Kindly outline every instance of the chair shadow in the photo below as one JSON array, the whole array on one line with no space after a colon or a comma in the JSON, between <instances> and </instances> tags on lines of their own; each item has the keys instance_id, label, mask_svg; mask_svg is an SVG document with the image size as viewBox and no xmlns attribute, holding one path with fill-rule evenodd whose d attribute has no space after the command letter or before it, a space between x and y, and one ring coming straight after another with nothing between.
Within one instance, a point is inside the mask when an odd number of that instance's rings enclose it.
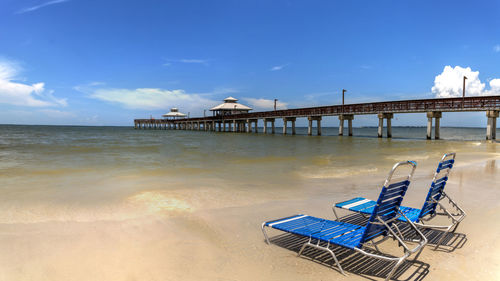
<instances>
[{"instance_id":1,"label":"chair shadow","mask_svg":"<svg viewBox=\"0 0 500 281\"><path fill-rule=\"evenodd\" d=\"M430 229L423 229L422 232L426 237L428 239L428 243L427 247L435 247L443 235L445 235L445 237L438 248L433 250L450 253L454 251L463 247L467 241L467 237L466 234L454 232L445 234L445 232L440 230ZM367 224L369 217L363 214L353 213L340 218L337 220L339 221L363 226ZM398 226L402 232L405 238L409 240L416 238L416 233L410 228L408 224L399 221Z\"/></svg>"},{"instance_id":2,"label":"chair shadow","mask_svg":"<svg viewBox=\"0 0 500 281\"><path fill-rule=\"evenodd\" d=\"M369 280L379 280L377 278L385 279L394 266L394 262L382 260L370 257L364 255L342 247L335 247L330 245L330 247L337 257L344 271L350 274L355 274L363 277ZM398 268L390 280L409 281L416 281L423 280L429 272L430 265L420 261L408 260L401 264ZM297 255L304 243L308 242L309 238L292 234L286 233L270 238L270 242L273 244L297 253ZM333 257L329 253L308 247L302 253L301 257L337 270ZM374 251L364 249L368 252L377 253ZM322 242L321 245L326 247L327 244Z\"/></svg>"}]
</instances>

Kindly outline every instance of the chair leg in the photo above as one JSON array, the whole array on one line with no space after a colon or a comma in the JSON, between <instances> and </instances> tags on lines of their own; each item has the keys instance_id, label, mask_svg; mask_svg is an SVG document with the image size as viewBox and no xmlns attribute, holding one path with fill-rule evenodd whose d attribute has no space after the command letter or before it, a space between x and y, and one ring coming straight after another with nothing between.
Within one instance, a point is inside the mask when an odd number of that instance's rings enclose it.
<instances>
[{"instance_id":1,"label":"chair leg","mask_svg":"<svg viewBox=\"0 0 500 281\"><path fill-rule=\"evenodd\" d=\"M306 246L311 245L310 242L308 242L304 243L304 244L301 248L298 253L298 257L300 257L302 253Z\"/></svg>"},{"instance_id":2,"label":"chair leg","mask_svg":"<svg viewBox=\"0 0 500 281\"><path fill-rule=\"evenodd\" d=\"M263 223L261 227L263 234L265 238L266 242L268 245L270 244L267 233L266 232L265 227L265 223Z\"/></svg>"},{"instance_id":3,"label":"chair leg","mask_svg":"<svg viewBox=\"0 0 500 281\"><path fill-rule=\"evenodd\" d=\"M347 275L343 270L337 258L336 259L336 255L333 252L333 251L328 248L325 248L325 250L327 250L332 256L337 266L341 273L345 276L347 276Z\"/></svg>"},{"instance_id":4,"label":"chair leg","mask_svg":"<svg viewBox=\"0 0 500 281\"><path fill-rule=\"evenodd\" d=\"M450 232L454 233L458 227L460 223L459 221L454 227L452 231Z\"/></svg>"},{"instance_id":5,"label":"chair leg","mask_svg":"<svg viewBox=\"0 0 500 281\"><path fill-rule=\"evenodd\" d=\"M405 256L399 260L388 275L387 276L385 280L385 281L389 281L394 273L395 273L397 268L403 263L406 258L406 256Z\"/></svg>"},{"instance_id":6,"label":"chair leg","mask_svg":"<svg viewBox=\"0 0 500 281\"><path fill-rule=\"evenodd\" d=\"M304 249L308 246L321 250L329 252L333 258L335 262L335 264L338 268L340 272L341 273L346 276L348 275L343 271L343 270L339 262L334 253L331 249L314 244L310 243L310 241L309 241L305 243L304 244L299 251L298 256L299 257L300 257ZM334 264L332 264L332 267L334 267Z\"/></svg>"},{"instance_id":7,"label":"chair leg","mask_svg":"<svg viewBox=\"0 0 500 281\"><path fill-rule=\"evenodd\" d=\"M335 205L333 205L332 208L332 210L336 218L336 220L339 220L339 218L337 214L335 209Z\"/></svg>"}]
</instances>

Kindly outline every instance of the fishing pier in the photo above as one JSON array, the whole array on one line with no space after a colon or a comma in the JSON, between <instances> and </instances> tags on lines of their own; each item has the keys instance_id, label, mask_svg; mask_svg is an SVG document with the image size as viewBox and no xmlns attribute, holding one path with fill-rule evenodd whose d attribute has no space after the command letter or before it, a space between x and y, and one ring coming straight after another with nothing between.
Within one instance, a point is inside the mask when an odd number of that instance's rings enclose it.
<instances>
[{"instance_id":1,"label":"fishing pier","mask_svg":"<svg viewBox=\"0 0 500 281\"><path fill-rule=\"evenodd\" d=\"M134 129L156 129L193 130L227 132L253 132L258 133L258 123L263 122L263 134L276 133L275 126L275 119L283 119L283 134L288 134L290 125L290 133L295 134L295 123L298 118L308 118L308 135L313 135L313 124L316 124L315 130L317 135L321 135L321 121L324 116L338 116L339 122L339 135L343 135L345 122L347 119L348 135L353 136L353 121L356 115L364 115L373 114L378 116L378 137L383 137L384 121L385 119L386 137L392 138L392 126L391 121L395 114L425 113L428 119L427 126L427 139L431 139L434 126L434 139L440 139L440 121L443 112L485 112L487 119L486 139L491 140L496 139L497 118L499 117L500 105L500 96L483 96L479 97L427 99L378 102L325 106L291 109L256 112L237 112L217 114L213 116L176 119L134 119Z\"/></svg>"}]
</instances>

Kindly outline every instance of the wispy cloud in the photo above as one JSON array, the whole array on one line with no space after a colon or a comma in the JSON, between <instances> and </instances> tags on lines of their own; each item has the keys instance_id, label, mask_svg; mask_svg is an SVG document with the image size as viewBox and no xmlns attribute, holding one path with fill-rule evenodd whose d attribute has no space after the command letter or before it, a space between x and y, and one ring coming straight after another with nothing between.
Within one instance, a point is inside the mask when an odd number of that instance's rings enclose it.
<instances>
[{"instance_id":1,"label":"wispy cloud","mask_svg":"<svg viewBox=\"0 0 500 281\"><path fill-rule=\"evenodd\" d=\"M29 12L32 12L45 7L53 5L70 1L71 0L53 0L41 4L19 10L16 14L21 14Z\"/></svg>"},{"instance_id":2,"label":"wispy cloud","mask_svg":"<svg viewBox=\"0 0 500 281\"><path fill-rule=\"evenodd\" d=\"M183 63L200 64L207 64L208 62L208 60L204 59L180 59L182 60L178 60Z\"/></svg>"},{"instance_id":3,"label":"wispy cloud","mask_svg":"<svg viewBox=\"0 0 500 281\"><path fill-rule=\"evenodd\" d=\"M259 98L261 99L253 98L243 98L243 100L247 102L249 104L256 110L270 110L274 109L274 101L275 100ZM276 106L277 104L277 109L287 109L288 103L279 101L277 101Z\"/></svg>"},{"instance_id":4,"label":"wispy cloud","mask_svg":"<svg viewBox=\"0 0 500 281\"><path fill-rule=\"evenodd\" d=\"M498 44L494 46L493 49L495 52L500 52L500 44Z\"/></svg>"},{"instance_id":5,"label":"wispy cloud","mask_svg":"<svg viewBox=\"0 0 500 281\"><path fill-rule=\"evenodd\" d=\"M88 89L84 93L89 94L89 97L109 103L118 105L125 108L131 109L154 110L167 110L172 107L178 107L184 111L193 113L200 112L220 102L206 98L203 94L189 93L181 89L171 90L156 88L138 88L134 89L114 88L101 88L97 89Z\"/></svg>"},{"instance_id":6,"label":"wispy cloud","mask_svg":"<svg viewBox=\"0 0 500 281\"><path fill-rule=\"evenodd\" d=\"M20 82L16 79L21 70L17 63L5 60L0 60L0 103L21 106L37 107L60 106L66 106L67 102L66 99L59 99L53 96L53 90L46 90L44 83L27 84Z\"/></svg>"},{"instance_id":7,"label":"wispy cloud","mask_svg":"<svg viewBox=\"0 0 500 281\"><path fill-rule=\"evenodd\" d=\"M289 65L289 63L286 64L274 66L269 69L271 71L277 71L281 70Z\"/></svg>"},{"instance_id":8,"label":"wispy cloud","mask_svg":"<svg viewBox=\"0 0 500 281\"><path fill-rule=\"evenodd\" d=\"M370 65L361 65L360 68L362 69L369 70L367 69L372 69L372 66Z\"/></svg>"},{"instance_id":9,"label":"wispy cloud","mask_svg":"<svg viewBox=\"0 0 500 281\"><path fill-rule=\"evenodd\" d=\"M188 58L184 58L182 59L164 59L165 61L163 64L163 66L170 66L174 63L194 64L210 65L209 64L209 62L212 60L206 59Z\"/></svg>"}]
</instances>

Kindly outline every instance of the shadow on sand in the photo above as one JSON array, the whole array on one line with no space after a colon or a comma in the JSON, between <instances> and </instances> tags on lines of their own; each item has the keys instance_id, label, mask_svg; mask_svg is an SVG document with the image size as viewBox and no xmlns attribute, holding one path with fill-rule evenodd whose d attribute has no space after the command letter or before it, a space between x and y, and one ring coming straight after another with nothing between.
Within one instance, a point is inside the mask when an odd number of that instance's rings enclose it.
<instances>
[{"instance_id":1,"label":"shadow on sand","mask_svg":"<svg viewBox=\"0 0 500 281\"><path fill-rule=\"evenodd\" d=\"M363 277L369 280L384 280L394 266L394 262L386 261L369 257L342 247L334 247L330 246L338 258L343 269L349 274L355 274ZM429 272L430 265L418 260L413 260L411 256L410 259L405 261L397 270L390 280L411 281L423 280ZM269 238L271 243L294 252L298 253L303 244L309 241L309 238L292 234L286 233ZM466 235L459 233L448 233L436 251L443 252L450 252L463 247L467 240ZM303 252L301 257L332 268L336 270L335 262L330 254L313 248L308 247ZM435 230L426 230L422 232L428 239L428 245L425 250L430 250L439 240L444 232ZM368 218L360 214L350 214L339 219L339 221L360 225L366 225ZM402 231L407 238L411 241L412 235L407 231L408 227L401 223ZM328 245L325 243L319 243L323 246ZM368 248L364 250L371 252Z\"/></svg>"},{"instance_id":2,"label":"shadow on sand","mask_svg":"<svg viewBox=\"0 0 500 281\"><path fill-rule=\"evenodd\" d=\"M421 232L427 237L428 241L426 248L431 249L442 252L452 252L463 247L467 241L467 238L465 234L455 232L453 233L445 233L444 231L429 229L425 229ZM366 225L369 217L362 214L356 214L351 214L340 218L339 221L346 222L351 224L362 225ZM401 222L397 224L403 233L404 237L410 240L415 238L414 233L407 224ZM443 234L445 236L439 247L435 248L435 247L441 238Z\"/></svg>"}]
</instances>

